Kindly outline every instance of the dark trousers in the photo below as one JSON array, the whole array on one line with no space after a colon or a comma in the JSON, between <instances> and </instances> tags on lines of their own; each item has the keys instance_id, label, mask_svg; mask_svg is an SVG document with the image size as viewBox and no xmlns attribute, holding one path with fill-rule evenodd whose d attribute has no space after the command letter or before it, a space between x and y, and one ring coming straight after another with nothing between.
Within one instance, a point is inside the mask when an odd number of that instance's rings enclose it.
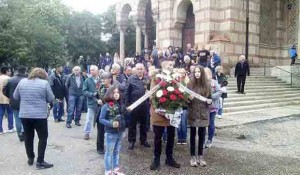
<instances>
[{"instance_id":1,"label":"dark trousers","mask_svg":"<svg viewBox=\"0 0 300 175\"><path fill-rule=\"evenodd\" d=\"M36 131L39 139L38 146L38 155L37 162L43 162L46 148L47 145L48 131L47 119L26 119L22 118L21 120L24 128L24 133L25 139L24 137L26 153L28 158L33 158L35 157L34 150L34 133L36 129Z\"/></svg>"},{"instance_id":2,"label":"dark trousers","mask_svg":"<svg viewBox=\"0 0 300 175\"><path fill-rule=\"evenodd\" d=\"M296 64L295 63L296 58L291 58L291 66Z\"/></svg>"},{"instance_id":3,"label":"dark trousers","mask_svg":"<svg viewBox=\"0 0 300 175\"><path fill-rule=\"evenodd\" d=\"M131 116L131 120L129 124L128 137L128 141L131 142L136 142L137 123L139 122L140 126L140 141L143 142L147 140L147 118L146 107L145 105L143 106L138 107L132 111Z\"/></svg>"},{"instance_id":4,"label":"dark trousers","mask_svg":"<svg viewBox=\"0 0 300 175\"><path fill-rule=\"evenodd\" d=\"M97 122L97 150L104 150L104 136L105 132L104 129L104 125L102 124L98 121Z\"/></svg>"},{"instance_id":5,"label":"dark trousers","mask_svg":"<svg viewBox=\"0 0 300 175\"><path fill-rule=\"evenodd\" d=\"M246 75L238 75L237 78L237 84L238 92L244 93L244 88L246 79Z\"/></svg>"},{"instance_id":6,"label":"dark trousers","mask_svg":"<svg viewBox=\"0 0 300 175\"><path fill-rule=\"evenodd\" d=\"M160 157L162 149L162 138L164 131L165 127L163 126L157 126L153 125L154 137L154 158L156 159L160 159ZM168 126L167 129L167 137L166 154L167 159L172 159L173 157L174 138L175 136L175 127L171 126Z\"/></svg>"},{"instance_id":7,"label":"dark trousers","mask_svg":"<svg viewBox=\"0 0 300 175\"><path fill-rule=\"evenodd\" d=\"M203 147L205 139L206 129L206 127L199 127L198 130L198 155L203 155ZM195 136L196 138L196 132L197 128L195 127L190 127L190 152L191 156L195 156L196 150L196 141Z\"/></svg>"}]
</instances>

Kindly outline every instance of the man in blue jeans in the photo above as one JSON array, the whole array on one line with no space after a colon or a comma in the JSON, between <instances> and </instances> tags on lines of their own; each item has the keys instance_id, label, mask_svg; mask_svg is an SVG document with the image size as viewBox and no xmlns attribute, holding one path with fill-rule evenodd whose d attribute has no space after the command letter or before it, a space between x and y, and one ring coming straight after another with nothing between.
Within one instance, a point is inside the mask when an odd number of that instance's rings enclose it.
<instances>
[{"instance_id":1,"label":"man in blue jeans","mask_svg":"<svg viewBox=\"0 0 300 175\"><path fill-rule=\"evenodd\" d=\"M91 65L90 68L90 73L92 76L88 78L84 81L83 90L84 96L87 97L87 110L86 121L84 129L85 135L84 139L87 140L89 140L91 131L92 129L92 123L93 123L98 101L97 100L97 95L98 95L97 91L100 87L101 83L100 78L98 72L98 67L95 65Z\"/></svg>"},{"instance_id":2,"label":"man in blue jeans","mask_svg":"<svg viewBox=\"0 0 300 175\"><path fill-rule=\"evenodd\" d=\"M8 82L9 81L11 72L9 67L5 66L3 66L1 67L0 84L0 135L5 133L2 126L3 117L6 110L8 117L8 132L12 132L14 131L13 118L13 113L11 108L9 105L9 100L3 93L3 89L4 87Z\"/></svg>"},{"instance_id":3,"label":"man in blue jeans","mask_svg":"<svg viewBox=\"0 0 300 175\"><path fill-rule=\"evenodd\" d=\"M66 127L69 128L73 127L71 125L71 124L75 114L75 125L77 126L81 126L80 122L82 109L83 100L84 98L83 93L83 89L84 79L82 75L81 74L81 69L79 66L75 66L73 69L73 73L67 80L65 85L68 90L68 115L66 123Z\"/></svg>"},{"instance_id":4,"label":"man in blue jeans","mask_svg":"<svg viewBox=\"0 0 300 175\"><path fill-rule=\"evenodd\" d=\"M26 68L22 66L20 66L17 71L17 74L12 77L8 82L7 84L3 89L3 93L10 101L10 107L12 108L14 117L15 119L16 127L18 136L20 141L23 142L24 140L24 131L23 126L19 117L20 101L21 100L16 100L13 98L13 94L17 86L22 79L26 78L25 76Z\"/></svg>"},{"instance_id":5,"label":"man in blue jeans","mask_svg":"<svg viewBox=\"0 0 300 175\"><path fill-rule=\"evenodd\" d=\"M63 70L62 66L58 66L53 74L50 75L49 79L49 83L51 87L53 94L55 95L55 99L53 103L53 115L55 122L64 122L64 120L62 118L64 111L64 102L63 100L65 96L65 84L64 84L62 72Z\"/></svg>"}]
</instances>

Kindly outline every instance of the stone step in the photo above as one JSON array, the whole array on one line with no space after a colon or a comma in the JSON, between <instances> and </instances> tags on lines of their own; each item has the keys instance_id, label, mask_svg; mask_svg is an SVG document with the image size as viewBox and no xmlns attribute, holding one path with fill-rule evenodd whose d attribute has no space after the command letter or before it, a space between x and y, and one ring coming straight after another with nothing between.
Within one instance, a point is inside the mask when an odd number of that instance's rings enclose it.
<instances>
[{"instance_id":1,"label":"stone step","mask_svg":"<svg viewBox=\"0 0 300 175\"><path fill-rule=\"evenodd\" d=\"M300 91L300 88L288 88L282 87L284 88L276 88L271 90L267 89L251 89L246 91L245 89L246 96L247 94L251 94L254 93L254 94L258 93L263 92L267 94L267 93L271 92L274 93L272 92L288 91ZM235 93L238 90L229 90L228 93L231 94Z\"/></svg>"},{"instance_id":2,"label":"stone step","mask_svg":"<svg viewBox=\"0 0 300 175\"><path fill-rule=\"evenodd\" d=\"M276 83L279 82L277 83L282 82L284 82L278 79L263 79L259 80L255 79L246 79L246 83L259 83L259 82L274 83L274 82ZM226 80L230 83L233 82L235 82L236 84L237 80L236 78L232 79L230 79Z\"/></svg>"},{"instance_id":3,"label":"stone step","mask_svg":"<svg viewBox=\"0 0 300 175\"><path fill-rule=\"evenodd\" d=\"M230 102L226 102L225 100L224 104L224 108L228 108L242 106L256 105L260 105L270 103L286 102L293 101L299 101L300 103L300 96L295 96L293 97L284 97L269 99L254 100L250 101L244 101Z\"/></svg>"},{"instance_id":4,"label":"stone step","mask_svg":"<svg viewBox=\"0 0 300 175\"><path fill-rule=\"evenodd\" d=\"M276 86L281 85L279 86L283 85L287 85L291 86L290 85L284 82L280 81L281 82L268 82L270 83L262 82L252 83L246 82L245 87L249 87L262 86ZM227 88L235 87L236 89L237 83L238 82L231 82L233 83L229 83L227 86Z\"/></svg>"},{"instance_id":5,"label":"stone step","mask_svg":"<svg viewBox=\"0 0 300 175\"><path fill-rule=\"evenodd\" d=\"M264 109L269 110L265 108L279 107L293 105L299 105L300 103L300 101L285 101L283 102L272 103L260 104L244 106L240 106L227 108L224 108L224 113L235 112L242 111L246 112L250 110Z\"/></svg>"},{"instance_id":6,"label":"stone step","mask_svg":"<svg viewBox=\"0 0 300 175\"><path fill-rule=\"evenodd\" d=\"M290 92L282 94L274 95L267 94L263 96L253 96L241 95L234 97L233 98L231 94L229 94L229 98L226 98L225 101L225 105L228 102L235 102L252 101L259 100L270 99L274 99L287 98L291 98L296 96L300 96L300 92L298 91L293 91L295 92Z\"/></svg>"},{"instance_id":7,"label":"stone step","mask_svg":"<svg viewBox=\"0 0 300 175\"><path fill-rule=\"evenodd\" d=\"M299 93L299 90L295 91L273 91L275 92L271 91L266 93L267 92L260 92L248 93L244 95L243 94L231 93L228 94L228 98L241 98L241 99L245 97L245 98L250 97L254 97L258 96L259 97L263 97L267 95L269 96L272 95L282 95L286 94Z\"/></svg>"},{"instance_id":8,"label":"stone step","mask_svg":"<svg viewBox=\"0 0 300 175\"><path fill-rule=\"evenodd\" d=\"M291 86L287 84L283 84L279 86L278 85L268 86L262 86L264 85L258 86L245 86L245 91L248 90L263 89L268 89L270 90L275 89L286 88L290 88ZM227 90L230 91L234 90L235 92L237 89L236 85L235 87L231 86L232 87L227 87Z\"/></svg>"}]
</instances>

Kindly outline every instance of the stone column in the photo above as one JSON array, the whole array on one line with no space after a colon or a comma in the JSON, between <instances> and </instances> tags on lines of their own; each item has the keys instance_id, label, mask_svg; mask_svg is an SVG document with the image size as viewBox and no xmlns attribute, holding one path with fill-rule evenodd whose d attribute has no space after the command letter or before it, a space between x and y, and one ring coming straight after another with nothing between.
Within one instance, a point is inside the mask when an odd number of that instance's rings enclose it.
<instances>
[{"instance_id":1,"label":"stone column","mask_svg":"<svg viewBox=\"0 0 300 175\"><path fill-rule=\"evenodd\" d=\"M148 43L149 45L148 40L148 35L146 26L143 27L144 43L144 49L148 49Z\"/></svg>"},{"instance_id":2,"label":"stone column","mask_svg":"<svg viewBox=\"0 0 300 175\"><path fill-rule=\"evenodd\" d=\"M120 57L122 66L124 65L125 51L125 34L127 27L128 26L119 26L120 34Z\"/></svg>"},{"instance_id":3,"label":"stone column","mask_svg":"<svg viewBox=\"0 0 300 175\"><path fill-rule=\"evenodd\" d=\"M136 53L139 52L137 53L141 54L141 37L142 31L141 33L141 28L137 23L136 28Z\"/></svg>"}]
</instances>

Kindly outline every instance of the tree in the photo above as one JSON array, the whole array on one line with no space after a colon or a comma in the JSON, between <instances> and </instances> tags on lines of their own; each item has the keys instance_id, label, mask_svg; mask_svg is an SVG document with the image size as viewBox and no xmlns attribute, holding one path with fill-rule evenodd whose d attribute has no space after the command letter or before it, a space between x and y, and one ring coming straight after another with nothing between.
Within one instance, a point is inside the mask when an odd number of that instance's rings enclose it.
<instances>
[{"instance_id":1,"label":"tree","mask_svg":"<svg viewBox=\"0 0 300 175\"><path fill-rule=\"evenodd\" d=\"M73 62L77 62L78 58L82 55L86 58L88 55L92 58L98 58L99 53L104 50L106 50L106 46L103 41L101 41L102 32L101 21L101 16L99 15L95 15L89 12L85 11L81 12L74 12L71 17L68 24L68 33L66 42L68 51L71 56Z\"/></svg>"},{"instance_id":2,"label":"tree","mask_svg":"<svg viewBox=\"0 0 300 175\"><path fill-rule=\"evenodd\" d=\"M14 60L19 64L34 66L44 67L58 65L65 61L67 55L64 45L64 37L65 29L64 25L70 13L70 10L58 0L1 0L0 5L0 50L0 54L1 62L10 62Z\"/></svg>"}]
</instances>

